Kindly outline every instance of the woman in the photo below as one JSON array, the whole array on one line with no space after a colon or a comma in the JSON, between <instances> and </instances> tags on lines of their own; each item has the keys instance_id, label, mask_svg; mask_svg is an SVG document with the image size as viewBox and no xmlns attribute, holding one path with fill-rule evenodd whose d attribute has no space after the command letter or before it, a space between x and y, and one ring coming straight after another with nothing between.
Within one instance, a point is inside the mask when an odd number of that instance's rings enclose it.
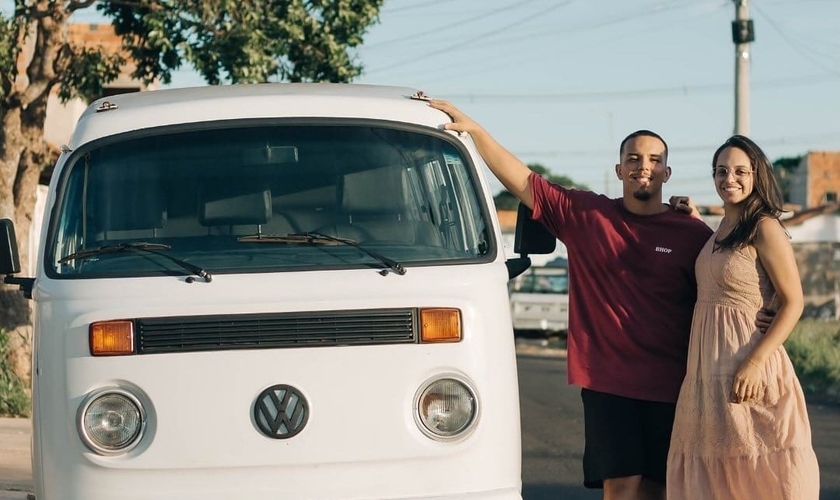
<instances>
[{"instance_id":1,"label":"woman","mask_svg":"<svg viewBox=\"0 0 840 500\"><path fill-rule=\"evenodd\" d=\"M693 318L686 376L681 387L668 459L667 494L670 500L742 499L817 500L819 495L819 469L811 442L811 432L803 392L783 345L803 311L803 294L791 244L779 220L783 201L768 158L752 140L737 134L726 141L714 154L712 166L715 188L723 203L725 213L719 227L701 251L695 266L699 289ZM763 335L755 326L756 313L763 307L771 307L779 311Z\"/></svg>"}]
</instances>

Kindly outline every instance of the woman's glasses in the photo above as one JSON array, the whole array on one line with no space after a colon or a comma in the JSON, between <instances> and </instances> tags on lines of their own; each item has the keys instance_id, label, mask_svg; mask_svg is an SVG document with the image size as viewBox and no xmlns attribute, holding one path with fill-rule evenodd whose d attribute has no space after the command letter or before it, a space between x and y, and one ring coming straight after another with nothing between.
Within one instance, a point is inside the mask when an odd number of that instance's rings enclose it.
<instances>
[{"instance_id":1,"label":"woman's glasses","mask_svg":"<svg viewBox=\"0 0 840 500\"><path fill-rule=\"evenodd\" d=\"M733 169L728 169L730 168L720 166L712 169L714 177L719 179L723 179L728 178L731 173L736 180L741 180L746 178L754 172L750 168L744 167L737 167Z\"/></svg>"}]
</instances>

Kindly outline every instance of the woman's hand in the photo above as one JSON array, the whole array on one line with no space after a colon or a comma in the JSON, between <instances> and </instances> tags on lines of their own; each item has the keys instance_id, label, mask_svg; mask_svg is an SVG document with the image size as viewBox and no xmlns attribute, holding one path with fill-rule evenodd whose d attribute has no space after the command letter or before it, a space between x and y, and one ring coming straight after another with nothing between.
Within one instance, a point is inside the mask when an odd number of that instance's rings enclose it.
<instances>
[{"instance_id":1,"label":"woman's hand","mask_svg":"<svg viewBox=\"0 0 840 500\"><path fill-rule=\"evenodd\" d=\"M733 385L733 401L737 403L759 400L763 397L766 386L766 382L764 379L764 371L756 361L748 357L742 363L735 375Z\"/></svg>"}]
</instances>

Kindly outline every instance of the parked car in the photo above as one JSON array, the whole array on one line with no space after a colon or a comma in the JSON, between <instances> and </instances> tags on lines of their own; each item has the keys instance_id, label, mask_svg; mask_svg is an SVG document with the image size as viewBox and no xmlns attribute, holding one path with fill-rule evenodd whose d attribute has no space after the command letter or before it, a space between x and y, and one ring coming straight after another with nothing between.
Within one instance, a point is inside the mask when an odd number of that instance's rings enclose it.
<instances>
[{"instance_id":1,"label":"parked car","mask_svg":"<svg viewBox=\"0 0 840 500\"><path fill-rule=\"evenodd\" d=\"M542 336L561 335L565 334L568 328L568 268L564 265L548 265L540 267L532 267L522 274L511 281L510 294L510 302L512 322L514 332L519 335L535 335Z\"/></svg>"}]
</instances>

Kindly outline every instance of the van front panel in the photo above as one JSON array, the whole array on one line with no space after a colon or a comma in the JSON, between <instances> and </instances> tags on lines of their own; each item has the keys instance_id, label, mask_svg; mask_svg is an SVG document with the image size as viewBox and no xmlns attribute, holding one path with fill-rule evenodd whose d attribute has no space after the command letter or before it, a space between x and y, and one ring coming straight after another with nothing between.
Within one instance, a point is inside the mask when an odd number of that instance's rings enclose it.
<instances>
[{"instance_id":1,"label":"van front panel","mask_svg":"<svg viewBox=\"0 0 840 500\"><path fill-rule=\"evenodd\" d=\"M46 281L39 285L41 328L37 373L39 390L36 435L42 469L49 485L62 484L62 498L113 498L115 486L133 485L120 498L225 498L232 480L252 498L298 497L337 498L398 498L418 494L434 496L461 492L519 488L519 429L516 379L495 374L516 371L510 330L498 326L508 323L504 267L494 264L462 268L454 281L449 267L414 268L405 275L383 276L372 270L221 276L210 283L186 283L175 277L144 279ZM159 317L230 318L300 311L401 311L429 307L451 307L461 311L463 341L438 344L410 343L308 347L229 349L91 357L89 325L102 320ZM148 423L140 443L123 456L102 456L85 447L76 424L80 407L89 393L108 387L126 388L138 396L146 411ZM416 393L430 378L452 375L469 383L480 406L475 425L463 438L439 442L425 435L415 418ZM279 383L293 387L305 397L310 411L304 430L290 439L273 439L260 432L253 415L259 393ZM185 496L177 490L189 485L195 489Z\"/></svg>"}]
</instances>

